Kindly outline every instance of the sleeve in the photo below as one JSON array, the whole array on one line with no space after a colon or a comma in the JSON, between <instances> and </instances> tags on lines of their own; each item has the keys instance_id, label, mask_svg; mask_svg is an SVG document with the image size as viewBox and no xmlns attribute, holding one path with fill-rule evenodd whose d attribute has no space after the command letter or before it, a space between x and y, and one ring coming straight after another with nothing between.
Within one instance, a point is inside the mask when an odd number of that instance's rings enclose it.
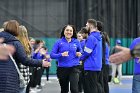
<instances>
[{"instance_id":1,"label":"sleeve","mask_svg":"<svg viewBox=\"0 0 140 93\"><path fill-rule=\"evenodd\" d=\"M20 42L17 42L14 44L16 48L15 57L16 60L17 58L16 62L20 62L24 65L28 66L41 67L42 65L42 60L38 60L32 59L28 57L27 56L25 52L24 48Z\"/></svg>"},{"instance_id":2,"label":"sleeve","mask_svg":"<svg viewBox=\"0 0 140 93\"><path fill-rule=\"evenodd\" d=\"M80 42L77 40L78 41L77 44L78 48L77 46L77 51L75 52L81 52L82 53L83 52L82 49Z\"/></svg>"},{"instance_id":3,"label":"sleeve","mask_svg":"<svg viewBox=\"0 0 140 93\"><path fill-rule=\"evenodd\" d=\"M97 42L98 41L94 38L89 37L86 42L85 45L85 47L82 55L80 59L81 60L85 60L92 52L96 46Z\"/></svg>"},{"instance_id":4,"label":"sleeve","mask_svg":"<svg viewBox=\"0 0 140 93\"><path fill-rule=\"evenodd\" d=\"M32 56L33 59L36 59L37 58L37 54L39 54L34 52Z\"/></svg>"},{"instance_id":5,"label":"sleeve","mask_svg":"<svg viewBox=\"0 0 140 93\"><path fill-rule=\"evenodd\" d=\"M61 57L62 55L63 54L59 53L59 42L57 41L54 45L51 52L50 57L53 59L57 59Z\"/></svg>"}]
</instances>

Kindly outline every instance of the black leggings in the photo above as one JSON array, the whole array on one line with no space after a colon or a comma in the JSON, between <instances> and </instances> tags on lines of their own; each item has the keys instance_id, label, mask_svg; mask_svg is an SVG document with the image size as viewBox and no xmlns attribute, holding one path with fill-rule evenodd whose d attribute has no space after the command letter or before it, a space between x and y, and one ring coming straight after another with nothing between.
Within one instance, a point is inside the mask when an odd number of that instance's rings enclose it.
<instances>
[{"instance_id":1,"label":"black leggings","mask_svg":"<svg viewBox=\"0 0 140 93\"><path fill-rule=\"evenodd\" d=\"M61 89L61 93L68 93L69 91L69 81L70 83L70 87L71 93L78 93L78 88L79 74L79 69L76 67L72 67L66 68L62 67L58 67L57 71L57 75L59 80L59 82Z\"/></svg>"}]
</instances>

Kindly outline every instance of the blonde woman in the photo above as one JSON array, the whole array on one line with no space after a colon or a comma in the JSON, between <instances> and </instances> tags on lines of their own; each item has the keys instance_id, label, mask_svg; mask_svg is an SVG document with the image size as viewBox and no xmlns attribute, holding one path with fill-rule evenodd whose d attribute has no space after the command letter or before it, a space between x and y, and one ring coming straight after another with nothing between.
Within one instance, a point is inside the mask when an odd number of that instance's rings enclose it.
<instances>
[{"instance_id":1,"label":"blonde woman","mask_svg":"<svg viewBox=\"0 0 140 93\"><path fill-rule=\"evenodd\" d=\"M21 25L20 27L19 25L19 33L17 37L17 38L21 43L23 46L28 57L30 57L31 56L32 48L29 41L28 34L26 27ZM19 66L20 71L23 76L25 80L27 85L28 85L30 79L29 74L30 76L29 67L30 66L25 66L21 64ZM24 92L20 92L22 93L26 93L25 92L28 93L28 92L27 92L28 90L29 91L29 88L27 88L27 90L26 92L26 89L25 87L25 89L21 89L19 90L24 91Z\"/></svg>"}]
</instances>

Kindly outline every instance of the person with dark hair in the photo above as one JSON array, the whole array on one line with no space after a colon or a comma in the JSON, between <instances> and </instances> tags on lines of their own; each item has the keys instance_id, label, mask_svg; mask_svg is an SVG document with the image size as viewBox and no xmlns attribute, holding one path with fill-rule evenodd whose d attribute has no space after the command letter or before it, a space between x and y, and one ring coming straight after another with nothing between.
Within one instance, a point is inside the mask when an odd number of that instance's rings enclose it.
<instances>
[{"instance_id":1,"label":"person with dark hair","mask_svg":"<svg viewBox=\"0 0 140 93\"><path fill-rule=\"evenodd\" d=\"M100 81L99 82L101 83L104 93L109 93L109 87L108 83L109 77L108 79L109 75L109 59L110 45L110 40L108 35L105 31L104 33L103 23L101 21L97 21L97 30L101 32L102 36L102 69L100 75L99 79L100 77Z\"/></svg>"},{"instance_id":2,"label":"person with dark hair","mask_svg":"<svg viewBox=\"0 0 140 93\"><path fill-rule=\"evenodd\" d=\"M102 22L101 21L97 21L97 29L102 32L104 32L104 26Z\"/></svg>"},{"instance_id":3,"label":"person with dark hair","mask_svg":"<svg viewBox=\"0 0 140 93\"><path fill-rule=\"evenodd\" d=\"M83 82L82 84L83 78L83 68L82 61L80 61L79 70L80 70L79 77L78 87L79 93L82 93L83 89ZM80 42L82 49L84 49L85 41L85 40L80 32L80 30L77 34L77 38Z\"/></svg>"},{"instance_id":4,"label":"person with dark hair","mask_svg":"<svg viewBox=\"0 0 140 93\"><path fill-rule=\"evenodd\" d=\"M83 39L87 39L87 38L89 34L89 33L86 27L82 27L80 31L78 32L82 34L83 38Z\"/></svg>"},{"instance_id":5,"label":"person with dark hair","mask_svg":"<svg viewBox=\"0 0 140 93\"><path fill-rule=\"evenodd\" d=\"M44 66L46 67L50 64L47 61L43 60L35 60L28 58L25 51L23 46L22 45L19 40L17 40L15 36L18 36L19 30L19 23L15 20L11 20L6 24L6 28L5 26L4 31L0 32L0 38L2 38L5 40L2 42L13 46L14 48L15 46L15 52L13 53L13 57L15 60L18 66L20 61L23 65L30 66L40 67ZM10 58L6 60L0 60L0 70L1 68L0 73L0 92L3 93L19 93L20 84L19 77L17 70L12 60Z\"/></svg>"},{"instance_id":6,"label":"person with dark hair","mask_svg":"<svg viewBox=\"0 0 140 93\"><path fill-rule=\"evenodd\" d=\"M33 59L45 59L44 53L43 55L41 51L42 49L43 46L44 48L45 42L43 40L38 39L36 40L35 41L35 45L33 55L32 54ZM42 88L41 81L42 74L43 70L43 67L37 67L36 69L35 67L33 72L34 78L34 83L33 87L37 87L37 89L41 89Z\"/></svg>"},{"instance_id":7,"label":"person with dark hair","mask_svg":"<svg viewBox=\"0 0 140 93\"><path fill-rule=\"evenodd\" d=\"M99 82L99 76L102 66L102 40L100 32L96 29L97 25L97 24L96 20L92 19L88 19L87 22L86 26L90 34L89 35L86 41L84 49L84 53L83 51L81 58L79 59L81 60L85 63L83 63L84 67L84 93L102 93L103 90L100 83Z\"/></svg>"},{"instance_id":8,"label":"person with dark hair","mask_svg":"<svg viewBox=\"0 0 140 93\"><path fill-rule=\"evenodd\" d=\"M82 27L81 29L77 34L77 38L80 42L82 50L84 51L85 43L89 33L86 27ZM83 63L84 62L80 61L80 65L79 68L80 72L79 77L78 87L79 89L79 93L82 93L83 89L83 76L84 74Z\"/></svg>"},{"instance_id":9,"label":"person with dark hair","mask_svg":"<svg viewBox=\"0 0 140 93\"><path fill-rule=\"evenodd\" d=\"M77 39L76 28L75 30L74 26L70 25L67 25L63 27L61 34L60 39L55 43L50 55L52 59L57 59L58 62L57 75L59 82L59 83L61 87L61 93L68 93L69 91L69 81L70 83L70 87L71 93L79 93L78 90L79 73L79 68L78 70L79 62L79 58L81 55L82 50L80 44L80 43Z\"/></svg>"},{"instance_id":10,"label":"person with dark hair","mask_svg":"<svg viewBox=\"0 0 140 93\"><path fill-rule=\"evenodd\" d=\"M45 59L49 62L53 61L52 60L50 57L50 55L48 51L47 47L45 47L43 46L40 51L41 53L42 54L43 54ZM46 78L47 82L51 82L49 80L49 74L51 63L50 66L46 67L43 68L43 71L42 74L45 70L46 72Z\"/></svg>"}]
</instances>

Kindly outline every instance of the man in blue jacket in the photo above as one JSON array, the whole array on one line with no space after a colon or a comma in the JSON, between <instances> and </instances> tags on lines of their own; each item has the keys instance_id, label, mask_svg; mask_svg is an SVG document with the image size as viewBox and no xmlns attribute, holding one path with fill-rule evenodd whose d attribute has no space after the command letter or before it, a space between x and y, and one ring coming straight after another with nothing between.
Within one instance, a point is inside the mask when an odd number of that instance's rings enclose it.
<instances>
[{"instance_id":1,"label":"man in blue jacket","mask_svg":"<svg viewBox=\"0 0 140 93\"><path fill-rule=\"evenodd\" d=\"M100 72L102 67L102 40L100 32L96 29L97 25L97 24L96 20L92 19L88 19L87 22L86 26L90 33L86 41L84 51L81 57L81 60L85 61L84 62L84 85L83 83L84 87L84 93L102 93L102 88L100 84L98 79L99 77Z\"/></svg>"}]
</instances>

